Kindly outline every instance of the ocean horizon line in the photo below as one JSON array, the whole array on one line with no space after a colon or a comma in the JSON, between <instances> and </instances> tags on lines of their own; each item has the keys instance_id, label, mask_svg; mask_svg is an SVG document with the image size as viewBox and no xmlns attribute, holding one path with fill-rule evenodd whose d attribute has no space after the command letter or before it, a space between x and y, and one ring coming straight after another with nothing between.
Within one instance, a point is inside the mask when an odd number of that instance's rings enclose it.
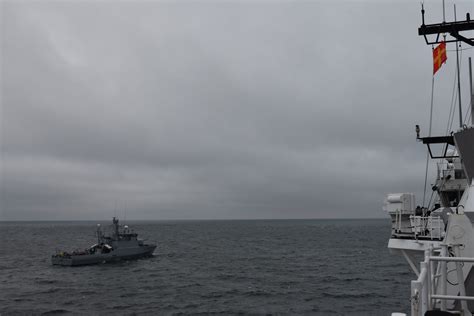
<instances>
[{"instance_id":1,"label":"ocean horizon line","mask_svg":"<svg viewBox=\"0 0 474 316\"><path fill-rule=\"evenodd\" d=\"M325 221L338 221L351 220L356 221L371 220L375 220L390 219L387 217L362 217L332 218L327 218L323 217L321 218L252 218L247 218L240 219L236 218L222 219L212 219L208 218L200 219L133 219L129 219L117 218L121 221L134 222L191 222L208 221L206 222L215 221L312 221L316 220ZM6 220L0 219L0 223L30 222L106 222L111 221L106 219L42 219L44 220L36 219L18 219Z\"/></svg>"}]
</instances>

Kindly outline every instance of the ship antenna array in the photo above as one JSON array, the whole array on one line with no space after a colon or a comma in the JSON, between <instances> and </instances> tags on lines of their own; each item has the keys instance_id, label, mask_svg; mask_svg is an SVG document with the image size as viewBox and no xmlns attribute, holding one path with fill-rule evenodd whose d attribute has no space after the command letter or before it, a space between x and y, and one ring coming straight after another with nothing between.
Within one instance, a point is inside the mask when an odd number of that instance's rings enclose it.
<instances>
[{"instance_id":1,"label":"ship antenna array","mask_svg":"<svg viewBox=\"0 0 474 316\"><path fill-rule=\"evenodd\" d=\"M422 24L418 30L418 35L424 36L426 44L431 45L438 44L444 41L447 43L461 41L466 43L471 46L474 46L474 38L461 35L461 32L467 31L474 30L474 21L470 19L470 13L466 13L466 20L462 21L447 22L445 21L444 6L443 2L443 23L425 24L425 11L423 5L421 10L422 16ZM448 34L454 39L450 39L444 40L439 37L443 34ZM436 35L435 39L430 41L428 38L428 35Z\"/></svg>"},{"instance_id":2,"label":"ship antenna array","mask_svg":"<svg viewBox=\"0 0 474 316\"><path fill-rule=\"evenodd\" d=\"M454 22L446 22L445 17L445 1L443 0L443 23L425 24L425 14L424 3L421 4L422 24L418 30L418 35L425 37L425 42L429 45L434 45L443 42L447 43L454 42L456 43L456 62L458 95L459 117L459 127L463 128L462 105L461 97L460 76L459 47L458 43L463 42L471 46L474 46L474 38L461 35L461 32L470 31L474 30L474 21L470 19L470 13L466 12L466 20L462 21L458 21L457 18L456 5L454 4ZM474 108L472 86L472 79L470 79L471 108L471 119L474 126L474 114L473 110ZM428 35L436 35L436 38L429 40ZM445 38L448 33L452 37L449 39ZM472 73L470 64L469 63L470 78ZM442 40L439 36L442 35Z\"/></svg>"},{"instance_id":3,"label":"ship antenna array","mask_svg":"<svg viewBox=\"0 0 474 316\"><path fill-rule=\"evenodd\" d=\"M458 95L459 117L459 125L461 129L463 127L462 106L461 96L460 77L459 49L458 42L464 42L471 46L474 46L474 38L470 38L460 34L462 32L474 30L474 21L470 19L470 13L466 12L466 20L462 21L458 21L457 18L456 5L454 4L454 22L446 22L445 17L445 1L443 0L443 23L427 24L425 22L425 14L424 3L421 4L422 24L418 30L418 35L425 37L425 42L429 45L434 45L443 42L447 43L454 42L456 43L456 59L457 81ZM472 110L474 106L473 103L472 82L471 85L471 114L473 125L474 123L474 114ZM437 38L429 40L428 35L436 35ZM452 37L449 39L445 38L448 33ZM442 40L439 36L442 35Z\"/></svg>"}]
</instances>

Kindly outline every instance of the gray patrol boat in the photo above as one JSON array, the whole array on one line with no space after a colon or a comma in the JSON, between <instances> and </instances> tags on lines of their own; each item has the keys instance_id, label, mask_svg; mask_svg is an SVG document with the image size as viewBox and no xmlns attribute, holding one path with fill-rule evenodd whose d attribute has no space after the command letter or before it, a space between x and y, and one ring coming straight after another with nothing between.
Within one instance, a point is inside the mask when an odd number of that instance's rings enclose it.
<instances>
[{"instance_id":1,"label":"gray patrol boat","mask_svg":"<svg viewBox=\"0 0 474 316\"><path fill-rule=\"evenodd\" d=\"M53 255L51 259L53 265L72 266L96 264L114 261L133 259L142 257L151 256L156 247L156 244L145 244L143 240L139 239L137 233L129 229L126 225L121 229L118 219L113 217L113 230L110 236L106 235L102 232L100 224L97 225L97 243L82 251L75 251L71 253L60 251Z\"/></svg>"}]
</instances>

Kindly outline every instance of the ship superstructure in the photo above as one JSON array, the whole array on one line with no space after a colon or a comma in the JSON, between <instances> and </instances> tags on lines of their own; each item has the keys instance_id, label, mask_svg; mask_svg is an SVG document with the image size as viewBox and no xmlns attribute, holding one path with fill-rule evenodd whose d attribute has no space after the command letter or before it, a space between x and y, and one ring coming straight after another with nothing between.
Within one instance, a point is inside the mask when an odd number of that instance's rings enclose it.
<instances>
[{"instance_id":1,"label":"ship superstructure","mask_svg":"<svg viewBox=\"0 0 474 316\"><path fill-rule=\"evenodd\" d=\"M383 209L391 216L392 226L388 247L392 253L402 255L418 278L411 283L411 315L424 315L428 312L439 313L454 313L469 316L474 309L474 230L474 187L473 183L474 171L474 124L468 126L463 123L460 97L459 98L459 128L447 135L439 136L431 136L431 127L428 137L420 137L420 128L416 126L417 140L427 146L430 158L436 161L436 175L428 203L417 206L414 193L393 193L386 196ZM427 44L443 46L447 43L456 43L456 52L459 40L474 47L474 40L466 35L466 31L474 30L474 23L467 12L465 21L444 22L435 24L425 24L424 11L422 6L422 24L417 32L424 37ZM474 123L471 61L469 57L471 104L471 116ZM457 57L458 91L460 96L459 69L459 60Z\"/></svg>"}]
</instances>

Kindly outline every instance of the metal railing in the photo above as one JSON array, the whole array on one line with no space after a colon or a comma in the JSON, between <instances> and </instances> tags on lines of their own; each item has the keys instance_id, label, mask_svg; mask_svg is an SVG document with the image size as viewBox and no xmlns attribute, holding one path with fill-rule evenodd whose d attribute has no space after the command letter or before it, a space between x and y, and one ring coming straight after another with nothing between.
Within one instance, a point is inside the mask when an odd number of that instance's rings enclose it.
<instances>
[{"instance_id":1,"label":"metal railing","mask_svg":"<svg viewBox=\"0 0 474 316\"><path fill-rule=\"evenodd\" d=\"M442 163L437 163L437 180L444 179L446 179L449 175L451 179L466 179L463 169L458 166L457 167L452 163L440 162Z\"/></svg>"},{"instance_id":2,"label":"metal railing","mask_svg":"<svg viewBox=\"0 0 474 316\"><path fill-rule=\"evenodd\" d=\"M395 214L395 230L396 232L400 232L402 227L402 214L401 210L397 210Z\"/></svg>"},{"instance_id":3,"label":"metal railing","mask_svg":"<svg viewBox=\"0 0 474 316\"><path fill-rule=\"evenodd\" d=\"M474 263L474 257L459 257L459 248L462 245L450 245L442 244L440 248L432 248L425 251L425 260L420 263L420 272L417 280L411 281L411 313L413 316L418 315L423 315L429 310L437 308L443 311L447 311L447 300L457 300L461 302L460 309L456 311L452 309L448 310L451 312L457 312L463 315L472 315L468 308L467 301L471 300L474 301L474 296L466 296L465 284L464 283L463 263ZM447 295L448 272L447 263L449 262L455 263L455 269L457 276L457 284L458 288L454 291L460 295ZM454 250L455 257L449 256L449 249ZM440 256L434 256L434 250L439 250ZM439 263L435 266L435 262Z\"/></svg>"},{"instance_id":4,"label":"metal railing","mask_svg":"<svg viewBox=\"0 0 474 316\"><path fill-rule=\"evenodd\" d=\"M444 232L444 222L440 216L418 216L412 215L408 218L410 218L410 225L413 232L415 236L428 237L433 240L434 239L442 239Z\"/></svg>"}]
</instances>

